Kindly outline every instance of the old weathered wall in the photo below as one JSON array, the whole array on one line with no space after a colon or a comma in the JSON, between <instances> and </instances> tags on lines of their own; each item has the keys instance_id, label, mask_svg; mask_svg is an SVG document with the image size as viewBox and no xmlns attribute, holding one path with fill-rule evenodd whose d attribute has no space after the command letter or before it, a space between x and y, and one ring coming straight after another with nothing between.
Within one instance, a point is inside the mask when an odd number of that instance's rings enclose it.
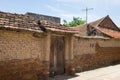
<instances>
[{"instance_id":1,"label":"old weathered wall","mask_svg":"<svg viewBox=\"0 0 120 80\"><path fill-rule=\"evenodd\" d=\"M25 14L31 16L35 19L33 20L44 20L53 22L58 23L60 23L60 18L59 17L55 17L46 15L44 15L33 13L28 12L28 13Z\"/></svg>"},{"instance_id":2,"label":"old weathered wall","mask_svg":"<svg viewBox=\"0 0 120 80\"><path fill-rule=\"evenodd\" d=\"M105 66L116 63L116 62L120 62L120 40L114 39L96 39L82 38L76 37L74 41L74 49L73 53L74 55L74 59L76 71L82 71L86 70L93 69L100 67Z\"/></svg>"},{"instance_id":3,"label":"old weathered wall","mask_svg":"<svg viewBox=\"0 0 120 80\"><path fill-rule=\"evenodd\" d=\"M33 32L25 31L14 31L4 30L0 30L0 80L46 80L47 77L48 79L49 73L49 60L48 56L50 54L46 52L48 51L49 53L49 45L46 46L45 44L48 44L49 41L48 36L47 34Z\"/></svg>"},{"instance_id":4,"label":"old weathered wall","mask_svg":"<svg viewBox=\"0 0 120 80\"><path fill-rule=\"evenodd\" d=\"M73 49L74 38L73 35L67 35L67 37L65 37L65 73L67 74L71 74L71 75L75 74L74 66L75 68L74 64L74 60Z\"/></svg>"}]
</instances>

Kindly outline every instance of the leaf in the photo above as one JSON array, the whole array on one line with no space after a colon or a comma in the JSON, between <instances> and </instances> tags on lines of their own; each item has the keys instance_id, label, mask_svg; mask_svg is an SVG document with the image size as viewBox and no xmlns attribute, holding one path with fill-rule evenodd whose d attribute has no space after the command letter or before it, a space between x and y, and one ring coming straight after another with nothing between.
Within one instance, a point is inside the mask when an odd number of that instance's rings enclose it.
<instances>
[{"instance_id":1,"label":"leaf","mask_svg":"<svg viewBox=\"0 0 120 80\"><path fill-rule=\"evenodd\" d=\"M65 20L63 20L63 24L66 26L71 27L73 27L84 24L85 22L85 20L80 19L82 18L77 17L73 17L73 20L69 22L68 22Z\"/></svg>"}]
</instances>

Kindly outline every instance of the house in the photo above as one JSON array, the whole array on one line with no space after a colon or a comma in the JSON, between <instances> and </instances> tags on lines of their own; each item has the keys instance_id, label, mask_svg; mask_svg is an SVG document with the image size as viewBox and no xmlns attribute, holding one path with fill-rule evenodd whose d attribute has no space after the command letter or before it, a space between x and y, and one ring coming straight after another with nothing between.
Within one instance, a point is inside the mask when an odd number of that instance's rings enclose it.
<instances>
[{"instance_id":1,"label":"house","mask_svg":"<svg viewBox=\"0 0 120 80\"><path fill-rule=\"evenodd\" d=\"M36 21L34 17L29 15L17 14L8 13L4 12L0 12L0 80L49 80L49 76L53 75L70 74L74 74L75 72L87 70L96 68L112 64L118 62L120 62L120 31L118 27L112 21L109 16L107 16L101 19L88 24L87 24L72 28L66 27L57 23L55 23L51 21L40 20Z\"/></svg>"},{"instance_id":2,"label":"house","mask_svg":"<svg viewBox=\"0 0 120 80\"><path fill-rule=\"evenodd\" d=\"M73 54L74 54L74 58L76 63L75 62L76 69L74 70L78 71L82 71L96 68L103 66L105 66L119 62L120 62L119 57L120 59L120 30L114 23L110 18L111 17L107 16L105 17L104 17L100 19L90 23L76 27L73 29L78 31L78 34L75 34Z\"/></svg>"}]
</instances>

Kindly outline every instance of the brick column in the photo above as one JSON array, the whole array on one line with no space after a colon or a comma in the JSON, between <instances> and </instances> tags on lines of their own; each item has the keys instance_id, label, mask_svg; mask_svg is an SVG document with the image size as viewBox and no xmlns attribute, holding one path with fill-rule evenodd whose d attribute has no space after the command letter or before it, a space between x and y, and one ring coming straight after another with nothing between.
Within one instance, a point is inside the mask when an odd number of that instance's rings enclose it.
<instances>
[{"instance_id":1,"label":"brick column","mask_svg":"<svg viewBox=\"0 0 120 80\"><path fill-rule=\"evenodd\" d=\"M71 35L67 35L67 36L65 40L65 47L66 45L65 50L65 62L66 60L65 65L65 70L66 74L70 74L74 75L75 74L74 63L73 49L73 45L74 37Z\"/></svg>"},{"instance_id":2,"label":"brick column","mask_svg":"<svg viewBox=\"0 0 120 80\"><path fill-rule=\"evenodd\" d=\"M42 55L44 55L43 59L44 69L45 69L43 73L44 77L43 75L44 79L45 80L49 80L49 76L50 72L49 73L50 66L49 68L50 62L50 50L51 36L51 32L49 31L48 30L47 35L44 41L44 49L43 47L44 54Z\"/></svg>"}]
</instances>

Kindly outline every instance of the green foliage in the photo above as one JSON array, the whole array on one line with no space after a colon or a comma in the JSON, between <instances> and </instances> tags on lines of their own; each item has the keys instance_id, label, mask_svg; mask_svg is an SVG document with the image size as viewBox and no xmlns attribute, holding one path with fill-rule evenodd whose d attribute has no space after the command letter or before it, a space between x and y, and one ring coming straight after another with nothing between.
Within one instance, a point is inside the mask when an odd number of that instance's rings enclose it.
<instances>
[{"instance_id":1,"label":"green foliage","mask_svg":"<svg viewBox=\"0 0 120 80\"><path fill-rule=\"evenodd\" d=\"M85 22L85 21L78 17L73 17L73 20L69 22L68 22L65 20L63 20L63 24L66 26L70 27L74 27L78 25L84 24Z\"/></svg>"}]
</instances>

